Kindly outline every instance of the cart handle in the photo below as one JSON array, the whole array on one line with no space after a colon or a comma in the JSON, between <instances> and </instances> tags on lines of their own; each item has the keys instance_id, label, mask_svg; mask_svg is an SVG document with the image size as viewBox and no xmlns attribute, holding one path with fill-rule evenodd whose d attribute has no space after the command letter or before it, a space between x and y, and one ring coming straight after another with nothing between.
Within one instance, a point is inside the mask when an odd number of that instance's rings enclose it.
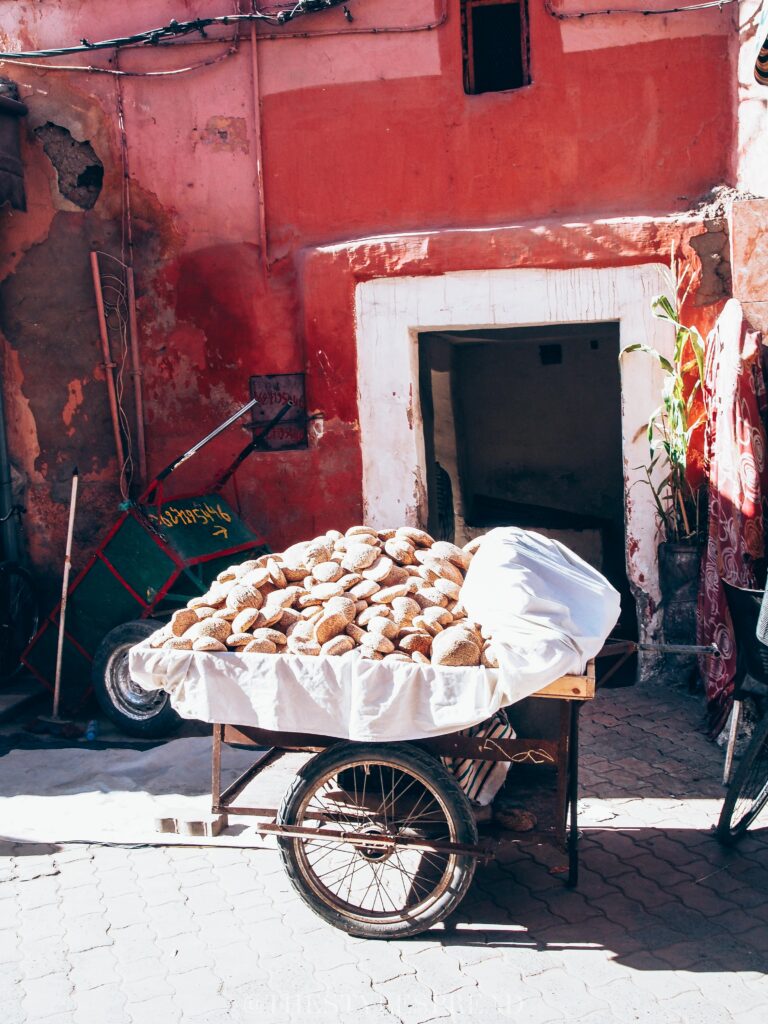
<instances>
[{"instance_id":1,"label":"cart handle","mask_svg":"<svg viewBox=\"0 0 768 1024\"><path fill-rule=\"evenodd\" d=\"M282 407L276 415L258 434L254 434L252 439L235 458L231 464L220 476L214 484L212 489L214 494L220 492L228 481L251 453L261 448L263 441L271 431L295 405L288 400Z\"/></svg>"},{"instance_id":2,"label":"cart handle","mask_svg":"<svg viewBox=\"0 0 768 1024\"><path fill-rule=\"evenodd\" d=\"M139 499L139 503L148 502L149 498L157 489L162 481L166 478L187 460L195 455L210 442L259 403L257 399L252 399L187 451L175 459L159 473L149 485L144 493Z\"/></svg>"}]
</instances>

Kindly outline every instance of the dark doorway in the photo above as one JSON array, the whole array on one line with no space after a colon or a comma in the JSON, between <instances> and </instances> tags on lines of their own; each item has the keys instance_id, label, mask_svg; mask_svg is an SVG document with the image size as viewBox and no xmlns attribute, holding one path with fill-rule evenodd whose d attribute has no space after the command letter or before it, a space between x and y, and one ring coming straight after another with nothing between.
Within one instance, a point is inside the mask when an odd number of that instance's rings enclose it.
<instances>
[{"instance_id":1,"label":"dark doorway","mask_svg":"<svg viewBox=\"0 0 768 1024\"><path fill-rule=\"evenodd\" d=\"M635 609L626 574L625 533L618 323L608 323L423 333L419 336L420 383L428 472L429 525L434 534L462 543L496 525L518 525L557 538L605 574L622 594L621 636L636 638Z\"/></svg>"}]
</instances>

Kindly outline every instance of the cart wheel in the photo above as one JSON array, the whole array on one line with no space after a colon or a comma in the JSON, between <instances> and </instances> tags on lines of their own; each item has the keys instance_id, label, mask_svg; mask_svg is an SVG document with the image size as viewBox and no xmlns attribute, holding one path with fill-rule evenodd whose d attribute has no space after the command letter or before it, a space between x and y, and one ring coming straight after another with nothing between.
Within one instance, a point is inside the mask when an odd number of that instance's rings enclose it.
<instances>
[{"instance_id":1,"label":"cart wheel","mask_svg":"<svg viewBox=\"0 0 768 1024\"><path fill-rule=\"evenodd\" d=\"M730 846L737 843L768 801L768 715L765 715L759 724L743 756L733 779L728 788L716 830L716 837L723 845Z\"/></svg>"},{"instance_id":2,"label":"cart wheel","mask_svg":"<svg viewBox=\"0 0 768 1024\"><path fill-rule=\"evenodd\" d=\"M467 798L454 779L441 763L410 744L340 743L314 757L302 767L282 801L277 820L281 824L376 836L387 836L477 844L478 833ZM442 920L457 907L471 884L477 860L470 854L420 850L408 845L390 847L353 845L342 840L319 838L278 838L281 855L290 880L304 901L325 921L355 936L374 938L398 938L418 934Z\"/></svg>"},{"instance_id":3,"label":"cart wheel","mask_svg":"<svg viewBox=\"0 0 768 1024\"><path fill-rule=\"evenodd\" d=\"M92 681L96 698L102 711L120 730L129 735L145 738L154 738L171 734L179 728L181 720L171 705L168 694L163 691L146 691L131 679L128 664L128 654L131 647L145 639L162 624L154 620L138 620L122 624L114 628L104 637L95 654L92 666Z\"/></svg>"}]
</instances>

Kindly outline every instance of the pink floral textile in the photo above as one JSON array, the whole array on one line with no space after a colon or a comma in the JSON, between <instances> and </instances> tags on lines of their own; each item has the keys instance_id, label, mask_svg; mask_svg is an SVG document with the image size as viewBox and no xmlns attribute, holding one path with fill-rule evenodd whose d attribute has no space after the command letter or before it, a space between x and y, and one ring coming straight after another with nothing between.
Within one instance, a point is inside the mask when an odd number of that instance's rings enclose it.
<instances>
[{"instance_id":1,"label":"pink floral textile","mask_svg":"<svg viewBox=\"0 0 768 1024\"><path fill-rule=\"evenodd\" d=\"M768 491L764 418L766 395L761 356L761 337L745 322L739 301L730 299L706 342L704 397L707 416L705 443L709 498L708 538L702 564L698 606L698 643L716 643L723 657L701 659L713 735L721 730L730 708L736 664L736 654L731 624L721 579L740 587L754 587L764 585L762 560L765 554L763 500Z\"/></svg>"}]
</instances>

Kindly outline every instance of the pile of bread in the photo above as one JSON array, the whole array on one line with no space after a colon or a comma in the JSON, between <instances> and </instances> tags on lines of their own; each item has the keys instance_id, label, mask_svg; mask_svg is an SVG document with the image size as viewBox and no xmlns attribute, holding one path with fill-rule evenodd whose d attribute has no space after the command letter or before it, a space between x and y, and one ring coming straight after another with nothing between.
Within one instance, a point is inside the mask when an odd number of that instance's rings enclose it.
<instances>
[{"instance_id":1,"label":"pile of bread","mask_svg":"<svg viewBox=\"0 0 768 1024\"><path fill-rule=\"evenodd\" d=\"M492 643L477 624L470 622L460 600L460 588L480 538L462 547L432 539L424 530L408 527L378 531L365 526L353 526L344 533L332 530L310 541L294 545L282 553L265 555L222 570L206 594L189 601L187 608L176 611L168 624L150 636L150 646L181 650L331 656L357 655L374 660L450 666L498 666Z\"/></svg>"}]
</instances>

